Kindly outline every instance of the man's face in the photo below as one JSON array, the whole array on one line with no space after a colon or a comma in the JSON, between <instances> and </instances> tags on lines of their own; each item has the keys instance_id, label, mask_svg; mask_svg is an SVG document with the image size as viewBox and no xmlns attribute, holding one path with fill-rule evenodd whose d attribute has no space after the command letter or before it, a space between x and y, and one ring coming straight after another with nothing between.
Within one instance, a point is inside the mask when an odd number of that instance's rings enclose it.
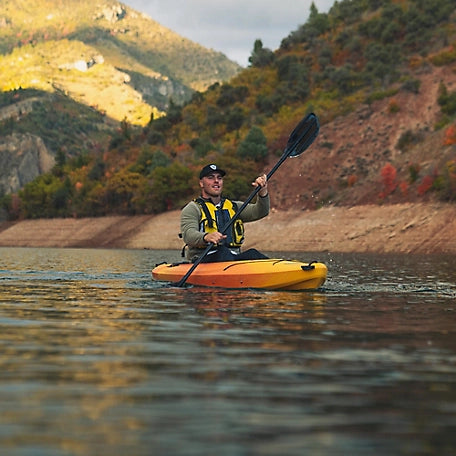
<instances>
[{"instance_id":1,"label":"man's face","mask_svg":"<svg viewBox=\"0 0 456 456\"><path fill-rule=\"evenodd\" d=\"M223 187L223 178L221 174L217 172L209 174L201 179L200 180L200 187L202 192L202 196L205 198L216 197L220 197Z\"/></svg>"}]
</instances>

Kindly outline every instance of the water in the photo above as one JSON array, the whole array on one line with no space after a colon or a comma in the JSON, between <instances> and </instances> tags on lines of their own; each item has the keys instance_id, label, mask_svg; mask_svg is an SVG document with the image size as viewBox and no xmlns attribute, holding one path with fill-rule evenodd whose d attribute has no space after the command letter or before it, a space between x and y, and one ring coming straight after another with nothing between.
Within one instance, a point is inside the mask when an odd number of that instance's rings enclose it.
<instances>
[{"instance_id":1,"label":"water","mask_svg":"<svg viewBox=\"0 0 456 456\"><path fill-rule=\"evenodd\" d=\"M456 455L456 270L453 257L312 254L280 255L305 260L319 259L329 265L329 279L322 289L309 292L281 292L171 287L151 280L150 269L163 260L179 261L178 253L162 251L0 248L0 454L8 456L189 455L245 456L260 455Z\"/></svg>"}]
</instances>

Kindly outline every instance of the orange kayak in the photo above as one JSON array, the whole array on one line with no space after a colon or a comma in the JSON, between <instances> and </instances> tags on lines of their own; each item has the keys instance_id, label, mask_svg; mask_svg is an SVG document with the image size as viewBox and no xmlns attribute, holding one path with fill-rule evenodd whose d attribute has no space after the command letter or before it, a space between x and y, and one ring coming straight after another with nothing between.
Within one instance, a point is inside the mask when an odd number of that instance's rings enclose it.
<instances>
[{"instance_id":1,"label":"orange kayak","mask_svg":"<svg viewBox=\"0 0 456 456\"><path fill-rule=\"evenodd\" d=\"M305 263L295 260L273 259L261 259L257 260L245 260L225 262L200 263L187 279L186 283L203 286L229 288L254 288L276 290L311 290L320 287L325 282L327 275L327 267L322 263L315 262ZM152 277L157 281L177 282L183 277L192 265L191 263L168 264L164 263L155 267L152 271Z\"/></svg>"}]
</instances>

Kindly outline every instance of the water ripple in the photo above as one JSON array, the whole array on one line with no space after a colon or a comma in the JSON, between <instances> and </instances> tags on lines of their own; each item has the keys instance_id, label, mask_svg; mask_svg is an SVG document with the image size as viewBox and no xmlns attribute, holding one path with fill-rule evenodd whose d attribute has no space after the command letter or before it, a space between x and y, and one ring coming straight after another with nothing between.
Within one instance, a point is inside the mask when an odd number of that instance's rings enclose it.
<instances>
[{"instance_id":1,"label":"water ripple","mask_svg":"<svg viewBox=\"0 0 456 456\"><path fill-rule=\"evenodd\" d=\"M169 252L38 249L0 249L0 452L9 456L47 455L65 456L174 454L267 455L370 455L453 454L456 450L452 431L456 425L456 398L455 275L450 258L422 258L324 254L320 259L328 264L330 273L324 288L309 292L281 292L254 290L227 290L188 286L180 288L151 280L150 272L154 264L166 258Z\"/></svg>"}]
</instances>

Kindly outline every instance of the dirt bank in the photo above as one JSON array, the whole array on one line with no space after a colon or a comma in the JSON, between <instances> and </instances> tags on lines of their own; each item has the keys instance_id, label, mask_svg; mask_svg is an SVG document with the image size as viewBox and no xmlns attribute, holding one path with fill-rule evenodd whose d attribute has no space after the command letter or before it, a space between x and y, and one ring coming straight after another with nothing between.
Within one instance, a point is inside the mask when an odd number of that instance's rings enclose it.
<instances>
[{"instance_id":1,"label":"dirt bank","mask_svg":"<svg viewBox=\"0 0 456 456\"><path fill-rule=\"evenodd\" d=\"M338 207L328 207L315 211L273 211L266 219L246 225L246 248L255 247L263 251L356 252L456 253L456 206L441 204L417 204L379 205L354 206L350 208ZM141 216L133 217L115 216L99 218L69 219L42 219L0 223L0 246L69 247L156 249L182 249L182 242L177 235L179 228L179 212L175 211L155 216Z\"/></svg>"}]
</instances>

